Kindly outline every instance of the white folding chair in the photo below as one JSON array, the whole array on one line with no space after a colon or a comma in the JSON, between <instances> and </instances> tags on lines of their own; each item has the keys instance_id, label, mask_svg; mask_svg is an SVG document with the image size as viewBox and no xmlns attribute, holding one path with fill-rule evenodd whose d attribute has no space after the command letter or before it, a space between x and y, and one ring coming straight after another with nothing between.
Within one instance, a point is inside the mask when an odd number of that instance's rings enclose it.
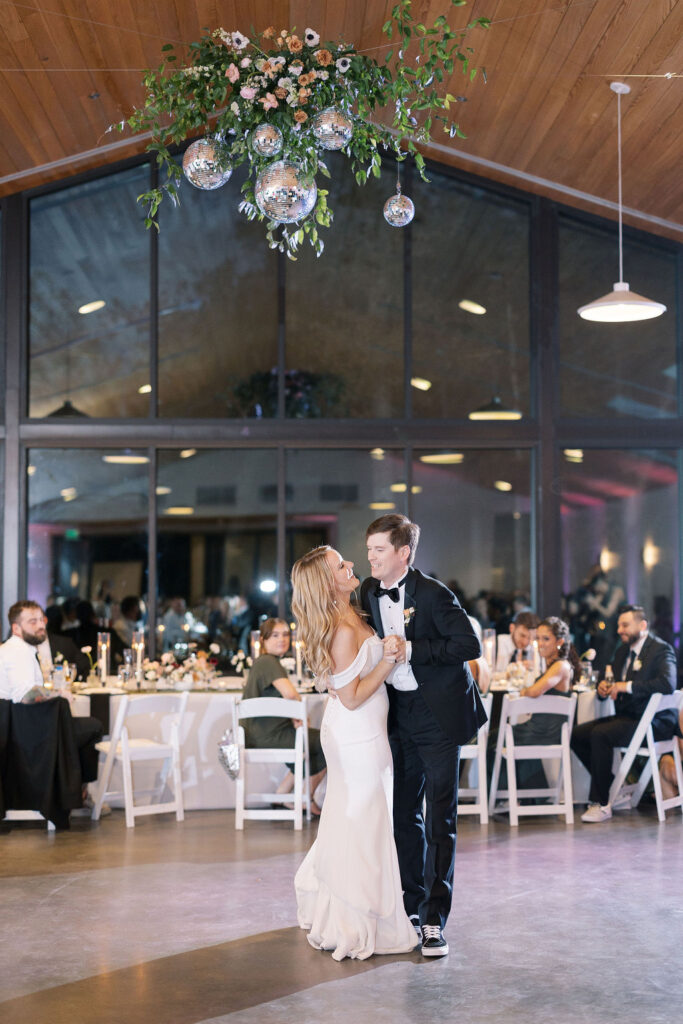
<instances>
[{"instance_id":1,"label":"white folding chair","mask_svg":"<svg viewBox=\"0 0 683 1024\"><path fill-rule=\"evenodd\" d=\"M678 712L683 704L683 689L668 696L657 692L651 696L629 746L615 749L615 765L616 771L609 795L610 805L630 797L630 807L637 807L651 777L653 782L659 822L666 821L666 810L679 807L683 815L683 773L677 737L658 741L654 739L652 724L653 718L661 711L674 709ZM663 754L673 754L678 786L678 795L664 800L658 768L659 760ZM636 783L627 784L626 780L637 755L647 759Z\"/></svg>"},{"instance_id":2,"label":"white folding chair","mask_svg":"<svg viewBox=\"0 0 683 1024\"><path fill-rule=\"evenodd\" d=\"M518 826L520 815L536 816L564 814L567 824L573 824L573 797L571 767L570 738L577 705L576 693L569 696L545 695L537 698L504 696L489 801L489 813L493 815L498 798L507 798L509 805L509 820L511 826ZM560 742L556 744L516 745L514 739L513 726L522 715L552 714L566 716L566 721L562 723ZM529 759L558 760L559 770L556 783L544 788L518 788L515 767L516 761ZM508 790L498 790L501 761L504 756L506 760L508 784ZM519 798L548 798L552 802L540 804L519 804Z\"/></svg>"},{"instance_id":3,"label":"white folding chair","mask_svg":"<svg viewBox=\"0 0 683 1024\"><path fill-rule=\"evenodd\" d=\"M295 831L302 828L303 807L305 802L307 821L311 818L310 803L310 775L308 745L307 709L305 696L301 702L291 699L264 697L244 700L235 705L236 721L236 732L240 749L240 772L236 782L236 801L235 828L243 830L245 819L276 820L293 820ZM299 719L303 724L296 728L294 746L290 748L246 748L244 728L238 722L259 717ZM266 807L246 808L246 798L247 766L259 764L282 764L294 762L294 789L291 793L263 792L249 792L250 802L266 803ZM294 809L272 807L271 804L284 804L293 801Z\"/></svg>"},{"instance_id":4,"label":"white folding chair","mask_svg":"<svg viewBox=\"0 0 683 1024\"><path fill-rule=\"evenodd\" d=\"M189 696L187 691L180 693L122 696L111 738L96 744L98 750L105 755L104 766L98 784L92 818L98 821L105 798L124 797L126 827L135 827L135 817L174 811L178 822L184 819L180 755L180 731ZM139 795L152 795L158 802L135 804L134 799L132 764L162 760L163 764L158 787L152 790L137 791ZM128 722L135 717L152 714L164 714L164 728L170 731L168 740L163 742L142 737L129 736ZM115 762L121 762L124 793L108 791L108 787ZM173 800L160 802L170 772L173 777Z\"/></svg>"},{"instance_id":5,"label":"white folding chair","mask_svg":"<svg viewBox=\"0 0 683 1024\"><path fill-rule=\"evenodd\" d=\"M481 824L486 824L488 820L487 763L487 746L493 698L493 694L489 693L481 697L483 705L488 717L486 722L481 726L475 739L468 744L461 746L460 751L461 760L468 760L472 762L468 767L468 773L476 767L477 779L477 788L471 787L459 786L458 798L475 798L474 802L458 803L458 815L479 814Z\"/></svg>"}]
</instances>

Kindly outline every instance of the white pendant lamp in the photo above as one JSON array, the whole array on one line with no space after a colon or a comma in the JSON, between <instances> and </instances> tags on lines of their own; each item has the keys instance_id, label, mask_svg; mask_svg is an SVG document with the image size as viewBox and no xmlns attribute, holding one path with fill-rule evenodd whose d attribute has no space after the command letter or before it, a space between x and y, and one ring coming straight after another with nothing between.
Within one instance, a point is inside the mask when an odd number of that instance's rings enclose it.
<instances>
[{"instance_id":1,"label":"white pendant lamp","mask_svg":"<svg viewBox=\"0 0 683 1024\"><path fill-rule=\"evenodd\" d=\"M618 207L619 249L619 281L614 284L613 291L579 308L577 312L583 319L600 322L615 323L637 321L658 317L666 311L666 306L630 291L628 283L623 281L622 191L621 140L621 96L630 93L630 88L626 83L612 82L609 87L617 94L618 109Z\"/></svg>"}]
</instances>

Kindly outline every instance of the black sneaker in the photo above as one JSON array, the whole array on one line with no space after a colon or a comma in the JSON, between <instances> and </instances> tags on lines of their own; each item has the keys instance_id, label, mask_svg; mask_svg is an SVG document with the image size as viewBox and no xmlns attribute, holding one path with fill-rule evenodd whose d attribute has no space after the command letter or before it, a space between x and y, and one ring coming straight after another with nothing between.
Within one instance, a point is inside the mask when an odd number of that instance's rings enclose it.
<instances>
[{"instance_id":1,"label":"black sneaker","mask_svg":"<svg viewBox=\"0 0 683 1024\"><path fill-rule=\"evenodd\" d=\"M422 940L422 934L421 927L419 921L419 915L415 914L413 915L409 915L409 919L415 930L420 941Z\"/></svg>"},{"instance_id":2,"label":"black sneaker","mask_svg":"<svg viewBox=\"0 0 683 1024\"><path fill-rule=\"evenodd\" d=\"M443 936L440 926L436 925L422 925L422 955L436 957L447 955L449 952L449 947Z\"/></svg>"}]
</instances>

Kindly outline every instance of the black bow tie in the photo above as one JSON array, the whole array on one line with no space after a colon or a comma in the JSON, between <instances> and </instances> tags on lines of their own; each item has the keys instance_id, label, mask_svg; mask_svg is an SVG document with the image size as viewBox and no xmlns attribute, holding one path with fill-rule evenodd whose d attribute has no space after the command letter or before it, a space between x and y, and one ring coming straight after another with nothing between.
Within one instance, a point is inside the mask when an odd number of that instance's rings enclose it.
<instances>
[{"instance_id":1,"label":"black bow tie","mask_svg":"<svg viewBox=\"0 0 683 1024\"><path fill-rule=\"evenodd\" d=\"M400 591L398 586L387 589L385 589L378 585L375 591L376 596L378 599L384 596L389 597L392 602L397 603L400 597Z\"/></svg>"}]
</instances>

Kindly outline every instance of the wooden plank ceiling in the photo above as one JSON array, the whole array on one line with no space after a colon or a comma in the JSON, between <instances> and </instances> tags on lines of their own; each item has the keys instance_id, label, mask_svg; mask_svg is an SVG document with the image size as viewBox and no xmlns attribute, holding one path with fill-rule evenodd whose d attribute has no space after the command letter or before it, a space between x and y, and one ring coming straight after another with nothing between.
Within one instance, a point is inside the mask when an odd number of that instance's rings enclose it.
<instances>
[{"instance_id":1,"label":"wooden plank ceiling","mask_svg":"<svg viewBox=\"0 0 683 1024\"><path fill-rule=\"evenodd\" d=\"M679 240L683 237L682 142L681 98L683 94L683 0L472 0L466 8L450 11L451 24L459 25L478 15L492 18L491 30L475 30L472 40L479 63L487 68L488 82L467 83L459 73L446 87L464 98L459 114L467 140L448 140L425 152L434 158L613 218L617 193L616 152L616 100L608 82L623 78L633 90L623 101L623 190L626 222ZM343 37L365 51L386 45L380 29L394 0L175 0L0 0L0 196L35 186L142 151L145 143L106 132L142 100L141 70L157 64L164 42L183 44L198 38L203 26L242 30L312 26L326 39ZM425 23L448 9L445 0L413 0L414 14Z\"/></svg>"}]
</instances>

